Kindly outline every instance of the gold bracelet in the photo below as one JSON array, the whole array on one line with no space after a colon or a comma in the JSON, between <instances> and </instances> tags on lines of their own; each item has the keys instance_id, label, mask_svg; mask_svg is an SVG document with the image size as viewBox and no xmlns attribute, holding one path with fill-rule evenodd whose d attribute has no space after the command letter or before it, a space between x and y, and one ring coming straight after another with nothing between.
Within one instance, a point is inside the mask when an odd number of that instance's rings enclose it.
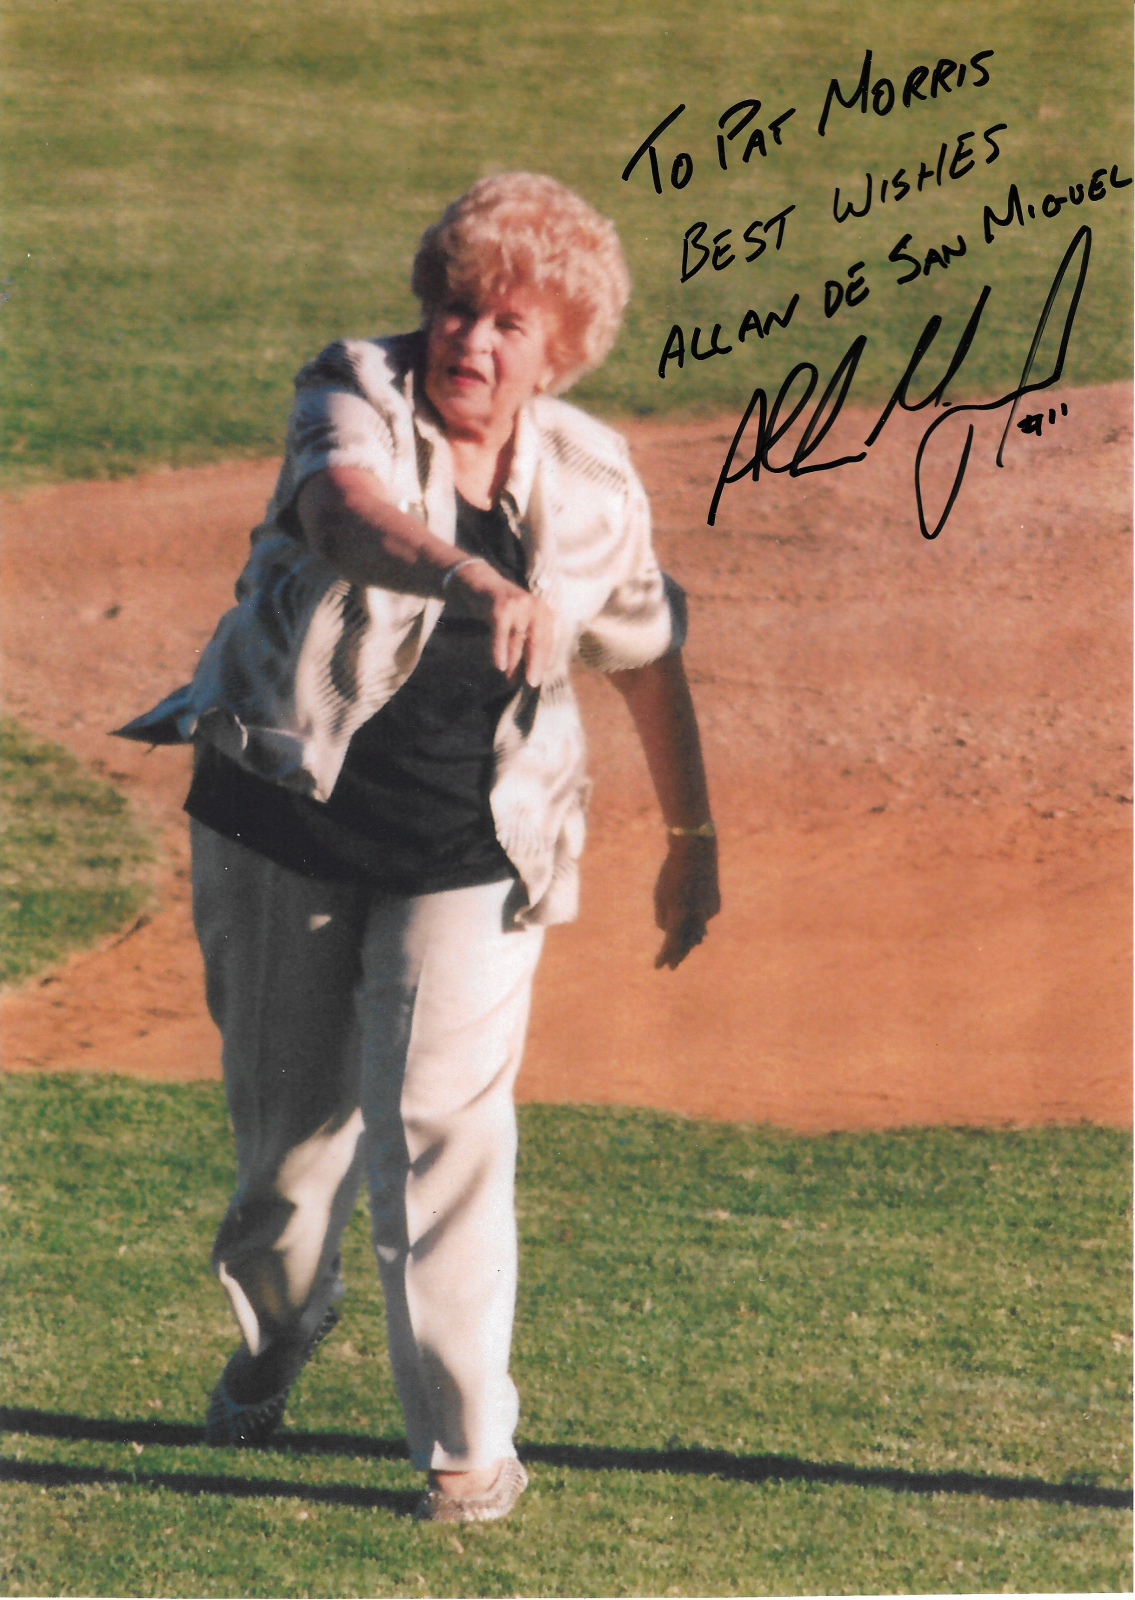
<instances>
[{"instance_id":1,"label":"gold bracelet","mask_svg":"<svg viewBox=\"0 0 1135 1600\"><path fill-rule=\"evenodd\" d=\"M709 820L693 828L674 825L667 825L667 831L671 836L716 839L717 833L713 820Z\"/></svg>"}]
</instances>

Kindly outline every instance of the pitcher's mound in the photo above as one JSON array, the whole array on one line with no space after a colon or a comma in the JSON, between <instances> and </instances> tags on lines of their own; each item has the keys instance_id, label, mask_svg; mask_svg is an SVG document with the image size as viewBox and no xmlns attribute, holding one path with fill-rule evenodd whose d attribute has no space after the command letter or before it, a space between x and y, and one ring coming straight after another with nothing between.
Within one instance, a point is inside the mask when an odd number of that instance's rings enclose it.
<instances>
[{"instance_id":1,"label":"pitcher's mound","mask_svg":"<svg viewBox=\"0 0 1135 1600\"><path fill-rule=\"evenodd\" d=\"M999 428L977 439L963 491L941 538L925 543L913 518L912 461L920 420L896 418L867 462L826 474L734 485L712 530L704 515L735 421L631 423L626 429L653 502L660 556L691 596L690 664L722 842L724 912L679 973L654 973L651 886L665 842L623 707L605 683L585 675L580 683L596 782L581 921L549 936L520 1093L530 1099L632 1103L806 1128L1129 1119L1129 390L1119 387L1066 393L1068 420L1041 440L1013 435L1002 471L991 464ZM141 925L2 1000L7 1068L82 1068L181 1078L218 1074L218 1040L205 1014L188 908L182 799L188 781L185 751L144 752L105 733L185 679L231 593L248 534L272 487L274 463L247 463L36 491L6 505L5 640L7 707L37 733L71 746L162 826L168 854L154 914Z\"/></svg>"}]
</instances>

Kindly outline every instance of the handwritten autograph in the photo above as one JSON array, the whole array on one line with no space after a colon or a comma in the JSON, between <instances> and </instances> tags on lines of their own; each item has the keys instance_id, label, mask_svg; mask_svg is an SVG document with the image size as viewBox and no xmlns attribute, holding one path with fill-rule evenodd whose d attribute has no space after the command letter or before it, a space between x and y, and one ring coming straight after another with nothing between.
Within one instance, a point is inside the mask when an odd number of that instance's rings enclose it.
<instances>
[{"instance_id":1,"label":"handwritten autograph","mask_svg":"<svg viewBox=\"0 0 1135 1600\"><path fill-rule=\"evenodd\" d=\"M942 378L922 400L912 403L908 397L912 380L941 327L941 315L930 317L917 341L904 372L859 453L821 462L811 460L832 428L846 400L869 336L859 335L843 355L788 460L778 465L770 461L770 453L802 416L818 384L819 370L810 362L798 362L787 374L770 406L765 388L755 388L725 457L710 504L707 523L713 527L724 490L748 476L756 483L762 471L796 476L835 469L865 459L896 407L912 412L943 404L943 396L965 361L992 289L988 284L981 291ZM994 412L1008 405L1009 414L996 456L996 465L1003 466L1003 450L1021 398L1059 382L1089 265L1092 231L1085 223L1074 235L1059 265L1036 327L1018 385L998 400L949 406L925 429L914 460L914 490L920 530L926 540L936 539L946 525L962 485L973 445L974 427L970 421L947 501L932 527L927 519L922 480L923 463L934 436L952 418L968 412ZM1077 256L1079 262L1053 368L1046 377L1030 382L1036 358L1058 295ZM750 458L733 471L734 463L755 412L757 416L756 438ZM793 387L803 378L804 389L783 418Z\"/></svg>"}]
</instances>

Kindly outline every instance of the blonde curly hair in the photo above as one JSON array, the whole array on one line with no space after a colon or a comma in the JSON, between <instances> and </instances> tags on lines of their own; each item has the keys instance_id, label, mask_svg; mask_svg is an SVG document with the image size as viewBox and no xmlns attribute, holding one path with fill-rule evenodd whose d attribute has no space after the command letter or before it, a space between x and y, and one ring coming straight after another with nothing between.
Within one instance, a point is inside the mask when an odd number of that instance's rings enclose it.
<instances>
[{"instance_id":1,"label":"blonde curly hair","mask_svg":"<svg viewBox=\"0 0 1135 1600\"><path fill-rule=\"evenodd\" d=\"M426 326L449 295L467 294L477 301L524 287L549 297L557 314L548 352L556 375L550 389L559 393L600 364L612 347L629 294L629 275L614 225L568 188L549 176L515 171L482 179L447 207L441 218L424 232L412 267L411 286L421 303Z\"/></svg>"}]
</instances>

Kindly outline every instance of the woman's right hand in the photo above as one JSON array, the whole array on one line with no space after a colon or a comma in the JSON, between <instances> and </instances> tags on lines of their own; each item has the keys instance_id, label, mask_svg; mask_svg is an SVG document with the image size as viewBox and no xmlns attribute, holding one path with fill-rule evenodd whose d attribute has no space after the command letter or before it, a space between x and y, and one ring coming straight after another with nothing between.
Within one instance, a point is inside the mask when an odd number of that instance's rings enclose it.
<instances>
[{"instance_id":1,"label":"woman's right hand","mask_svg":"<svg viewBox=\"0 0 1135 1600\"><path fill-rule=\"evenodd\" d=\"M526 682L538 688L550 663L555 631L554 614L545 601L510 582L487 561L468 558L430 532L424 522L398 509L391 501L388 489L368 471L352 467L323 468L304 483L297 500L300 521L309 542L338 573L355 582L428 597L442 596L466 613L491 623L493 663L510 678L523 665Z\"/></svg>"},{"instance_id":2,"label":"woman's right hand","mask_svg":"<svg viewBox=\"0 0 1135 1600\"><path fill-rule=\"evenodd\" d=\"M555 620L553 611L543 599L513 584L485 560L466 558L445 584L445 598L464 613L489 622L492 632L493 664L510 678L523 666L525 681L534 688L540 686L550 663L554 640Z\"/></svg>"}]
</instances>

